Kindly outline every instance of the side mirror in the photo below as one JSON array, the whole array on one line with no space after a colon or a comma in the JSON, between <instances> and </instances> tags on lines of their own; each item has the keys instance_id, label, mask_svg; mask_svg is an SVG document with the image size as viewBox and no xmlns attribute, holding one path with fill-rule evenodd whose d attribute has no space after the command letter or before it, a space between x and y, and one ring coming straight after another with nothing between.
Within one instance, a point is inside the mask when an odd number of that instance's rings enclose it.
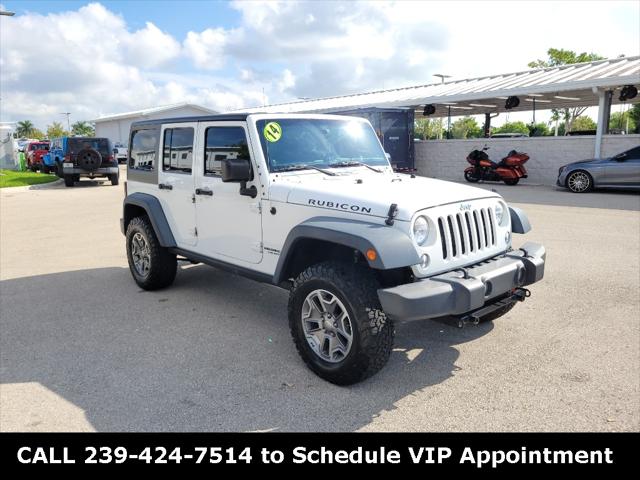
<instances>
[{"instance_id":1,"label":"side mirror","mask_svg":"<svg viewBox=\"0 0 640 480\"><path fill-rule=\"evenodd\" d=\"M240 195L247 196L254 198L257 196L257 188L253 185L247 188L247 181L251 180L251 167L249 159L228 159L230 158L221 161L221 177L223 182L240 182Z\"/></svg>"},{"instance_id":2,"label":"side mirror","mask_svg":"<svg viewBox=\"0 0 640 480\"><path fill-rule=\"evenodd\" d=\"M251 180L251 170L250 161L247 159L226 159L221 162L221 176L223 182L245 182Z\"/></svg>"},{"instance_id":3,"label":"side mirror","mask_svg":"<svg viewBox=\"0 0 640 480\"><path fill-rule=\"evenodd\" d=\"M619 161L623 161L626 159L627 155L627 153L625 152L618 154L613 157L615 160Z\"/></svg>"},{"instance_id":4,"label":"side mirror","mask_svg":"<svg viewBox=\"0 0 640 480\"><path fill-rule=\"evenodd\" d=\"M118 149L116 148L115 147L112 151L113 154L118 154Z\"/></svg>"}]
</instances>

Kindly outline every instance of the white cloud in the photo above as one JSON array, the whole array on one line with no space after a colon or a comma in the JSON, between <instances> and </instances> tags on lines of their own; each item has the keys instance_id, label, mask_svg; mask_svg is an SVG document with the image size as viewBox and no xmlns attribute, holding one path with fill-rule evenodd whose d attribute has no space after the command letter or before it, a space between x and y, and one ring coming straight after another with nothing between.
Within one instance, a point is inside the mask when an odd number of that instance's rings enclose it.
<instances>
[{"instance_id":1,"label":"white cloud","mask_svg":"<svg viewBox=\"0 0 640 480\"><path fill-rule=\"evenodd\" d=\"M184 48L187 56L191 58L197 67L207 70L214 70L224 66L224 48L227 41L228 34L224 29L220 28L213 29L209 28L199 33L189 31L184 42Z\"/></svg>"},{"instance_id":2,"label":"white cloud","mask_svg":"<svg viewBox=\"0 0 640 480\"><path fill-rule=\"evenodd\" d=\"M233 97L228 88L211 79L201 79L196 86L189 80L188 75L181 74L177 65L186 61L181 43L149 21L144 28L134 31L128 29L125 20L98 3L92 3L73 11L44 15L30 13L13 17L3 17L0 32L0 85L2 93L0 120L5 121L30 119L43 129L49 122L64 120L59 112L72 111L71 121L92 119L101 115L185 101L202 104L221 111L245 106L245 102L255 102L256 94L252 90ZM166 79L151 69L167 72ZM199 38L209 40L209 34L203 34Z\"/></svg>"},{"instance_id":3,"label":"white cloud","mask_svg":"<svg viewBox=\"0 0 640 480\"><path fill-rule=\"evenodd\" d=\"M148 21L145 27L131 32L125 19L96 2L75 10L45 16L31 13L10 18L2 17L0 76L2 91L1 119L31 118L39 123L59 119L58 112L73 111L75 119L181 101L199 103L221 111L306 97L327 96L434 82L433 73L443 73L463 78L525 69L529 60L544 58L549 47L595 52L607 56L640 54L639 4L635 2L535 2L302 2L284 1L262 2L236 1L232 5L240 14L240 23L232 28L213 27L187 33L183 38L175 38Z\"/></svg>"}]
</instances>

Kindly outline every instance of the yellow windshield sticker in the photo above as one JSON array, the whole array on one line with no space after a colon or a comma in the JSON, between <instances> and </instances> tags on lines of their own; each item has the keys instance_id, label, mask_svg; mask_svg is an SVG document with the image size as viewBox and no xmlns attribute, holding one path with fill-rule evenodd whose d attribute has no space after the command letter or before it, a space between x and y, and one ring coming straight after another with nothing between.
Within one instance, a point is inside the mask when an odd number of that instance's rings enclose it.
<instances>
[{"instance_id":1,"label":"yellow windshield sticker","mask_svg":"<svg viewBox=\"0 0 640 480\"><path fill-rule=\"evenodd\" d=\"M270 122L265 125L263 132L265 139L270 142L277 142L281 138L282 134L282 129L279 123L275 122Z\"/></svg>"}]
</instances>

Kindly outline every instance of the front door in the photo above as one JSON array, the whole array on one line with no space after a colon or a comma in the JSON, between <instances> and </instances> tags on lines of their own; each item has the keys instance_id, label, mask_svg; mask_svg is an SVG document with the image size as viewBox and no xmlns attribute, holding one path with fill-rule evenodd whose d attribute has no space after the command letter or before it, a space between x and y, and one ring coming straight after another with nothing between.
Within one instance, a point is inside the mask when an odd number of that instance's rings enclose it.
<instances>
[{"instance_id":1,"label":"front door","mask_svg":"<svg viewBox=\"0 0 640 480\"><path fill-rule=\"evenodd\" d=\"M626 155L618 159L614 158L609 161L606 166L606 179L604 183L612 185L627 186L640 185L640 147L636 147L625 152Z\"/></svg>"},{"instance_id":2,"label":"front door","mask_svg":"<svg viewBox=\"0 0 640 480\"><path fill-rule=\"evenodd\" d=\"M161 155L162 162L158 173L158 195L164 212L178 246L183 247L193 246L197 243L196 220L196 214L194 200L194 179L193 166L195 133L197 125L196 123L163 124L160 141Z\"/></svg>"},{"instance_id":3,"label":"front door","mask_svg":"<svg viewBox=\"0 0 640 480\"><path fill-rule=\"evenodd\" d=\"M262 258L262 232L260 198L240 195L240 183L223 183L221 177L221 161L228 158L245 158L251 160L252 154L245 123L241 122L200 122L198 129L198 137L201 141L197 157L199 163L195 191L198 234L198 252L204 255L228 261L234 259L253 264L261 263ZM255 162L252 161L252 167L255 172Z\"/></svg>"}]
</instances>

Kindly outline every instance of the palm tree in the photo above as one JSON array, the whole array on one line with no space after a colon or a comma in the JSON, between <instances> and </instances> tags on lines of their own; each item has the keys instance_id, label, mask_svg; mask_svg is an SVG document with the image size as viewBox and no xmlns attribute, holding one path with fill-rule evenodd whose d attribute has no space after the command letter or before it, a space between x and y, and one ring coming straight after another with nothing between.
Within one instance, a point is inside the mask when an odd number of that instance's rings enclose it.
<instances>
[{"instance_id":1,"label":"palm tree","mask_svg":"<svg viewBox=\"0 0 640 480\"><path fill-rule=\"evenodd\" d=\"M19 137L29 137L32 133L34 129L34 125L31 121L27 120L24 120L17 123L16 134Z\"/></svg>"},{"instance_id":2,"label":"palm tree","mask_svg":"<svg viewBox=\"0 0 640 480\"><path fill-rule=\"evenodd\" d=\"M91 136L95 134L93 126L89 123L85 121L79 121L74 123L71 127L72 127L72 134L80 136Z\"/></svg>"}]
</instances>

